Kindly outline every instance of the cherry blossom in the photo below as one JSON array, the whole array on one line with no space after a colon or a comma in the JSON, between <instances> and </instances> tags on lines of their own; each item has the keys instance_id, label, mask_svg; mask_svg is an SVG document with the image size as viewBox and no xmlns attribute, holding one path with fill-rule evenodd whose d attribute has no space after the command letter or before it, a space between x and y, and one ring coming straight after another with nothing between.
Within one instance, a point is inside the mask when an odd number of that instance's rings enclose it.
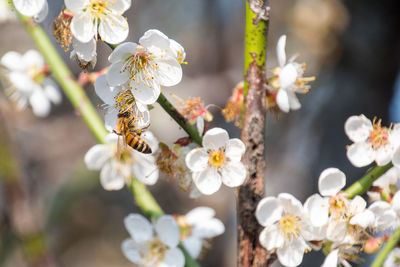
<instances>
[{"instance_id":1,"label":"cherry blossom","mask_svg":"<svg viewBox=\"0 0 400 267\"><path fill-rule=\"evenodd\" d=\"M30 17L34 17L35 21L39 23L40 22L42 22L47 15L48 13L48 5L47 0L13 0L15 8L17 9L17 11L26 16Z\"/></svg>"},{"instance_id":2,"label":"cherry blossom","mask_svg":"<svg viewBox=\"0 0 400 267\"><path fill-rule=\"evenodd\" d=\"M197 148L188 153L186 157L186 164L192 172L192 178L200 192L206 195L210 195L218 191L222 183L230 187L236 187L242 185L246 177L246 170L244 166L241 162L241 158L245 151L245 146L240 139L229 139L227 131L221 128L214 128L207 131L203 138L203 148Z\"/></svg>"}]
</instances>

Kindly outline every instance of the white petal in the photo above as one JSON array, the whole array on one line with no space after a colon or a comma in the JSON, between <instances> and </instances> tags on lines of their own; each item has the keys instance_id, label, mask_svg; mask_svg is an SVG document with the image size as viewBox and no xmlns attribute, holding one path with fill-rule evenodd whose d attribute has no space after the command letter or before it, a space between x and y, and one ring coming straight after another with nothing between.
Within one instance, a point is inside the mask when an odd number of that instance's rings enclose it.
<instances>
[{"instance_id":1,"label":"white petal","mask_svg":"<svg viewBox=\"0 0 400 267\"><path fill-rule=\"evenodd\" d=\"M125 184L125 180L129 175L129 169L125 166L123 166L118 163L114 161L110 161L106 163L105 163L101 170L100 175L100 181L103 188L108 191L119 190L123 188Z\"/></svg>"},{"instance_id":2,"label":"white petal","mask_svg":"<svg viewBox=\"0 0 400 267\"><path fill-rule=\"evenodd\" d=\"M98 95L103 102L109 105L114 105L115 103L115 96L116 96L121 92L121 88L119 87L110 87L107 82L106 75L107 74L101 74L96 80L94 84L96 94Z\"/></svg>"},{"instance_id":3,"label":"white petal","mask_svg":"<svg viewBox=\"0 0 400 267\"><path fill-rule=\"evenodd\" d=\"M152 132L148 131L142 133L141 137L149 144L152 149L153 153L158 149L158 145L159 143L157 139Z\"/></svg>"},{"instance_id":4,"label":"white petal","mask_svg":"<svg viewBox=\"0 0 400 267\"><path fill-rule=\"evenodd\" d=\"M163 260L156 266L159 267L183 267L185 264L185 259L184 255L180 249L178 248L174 248L166 251Z\"/></svg>"},{"instance_id":5,"label":"white petal","mask_svg":"<svg viewBox=\"0 0 400 267\"><path fill-rule=\"evenodd\" d=\"M45 79L43 82L44 92L46 96L49 100L55 104L57 104L61 103L62 99L61 93L59 88L55 82L51 79L49 78L45 78Z\"/></svg>"},{"instance_id":6,"label":"white petal","mask_svg":"<svg viewBox=\"0 0 400 267\"><path fill-rule=\"evenodd\" d=\"M277 255L279 260L282 265L289 267L294 267L300 265L303 259L304 254L304 250L307 248L304 243L303 243L298 239L294 239L290 245L282 248L277 249Z\"/></svg>"},{"instance_id":7,"label":"white petal","mask_svg":"<svg viewBox=\"0 0 400 267\"><path fill-rule=\"evenodd\" d=\"M40 89L36 89L38 90L34 90L33 94L30 96L29 101L33 111L35 115L40 117L44 117L48 115L50 111L50 103L43 91Z\"/></svg>"},{"instance_id":8,"label":"white petal","mask_svg":"<svg viewBox=\"0 0 400 267\"><path fill-rule=\"evenodd\" d=\"M243 163L239 162L235 162L237 163L233 163L229 164L221 169L221 174L222 182L227 186L231 187L235 187L239 186L243 184L246 178L246 169Z\"/></svg>"},{"instance_id":9,"label":"white petal","mask_svg":"<svg viewBox=\"0 0 400 267\"><path fill-rule=\"evenodd\" d=\"M205 133L202 143L204 148L208 149L217 150L220 148L224 148L227 144L229 140L229 136L227 131L221 128L216 127L209 130Z\"/></svg>"},{"instance_id":10,"label":"white petal","mask_svg":"<svg viewBox=\"0 0 400 267\"><path fill-rule=\"evenodd\" d=\"M32 17L40 12L44 5L46 0L13 0L15 8L17 9L17 11L26 16Z\"/></svg>"},{"instance_id":11,"label":"white petal","mask_svg":"<svg viewBox=\"0 0 400 267\"><path fill-rule=\"evenodd\" d=\"M288 93L288 98L291 111L292 110L297 110L301 108L301 105L294 91L289 90L287 93Z\"/></svg>"},{"instance_id":12,"label":"white petal","mask_svg":"<svg viewBox=\"0 0 400 267\"><path fill-rule=\"evenodd\" d=\"M34 16L34 19L36 23L40 23L44 21L44 20L48 14L49 10L47 1L45 0L44 3L44 4L42 8L39 13Z\"/></svg>"},{"instance_id":13,"label":"white petal","mask_svg":"<svg viewBox=\"0 0 400 267\"><path fill-rule=\"evenodd\" d=\"M86 43L90 41L96 36L97 32L96 26L91 18L91 17L88 11L84 13L79 13L74 16L71 22L71 29L73 36L81 42Z\"/></svg>"},{"instance_id":14,"label":"white petal","mask_svg":"<svg viewBox=\"0 0 400 267\"><path fill-rule=\"evenodd\" d=\"M140 243L150 240L153 238L153 228L150 222L143 216L139 214L129 214L126 218L125 216L124 223L125 227L135 242Z\"/></svg>"},{"instance_id":15,"label":"white petal","mask_svg":"<svg viewBox=\"0 0 400 267\"><path fill-rule=\"evenodd\" d=\"M280 68L281 67L283 67L285 65L286 61L285 44L286 46L286 35L282 35L279 39L277 43L276 50L278 60Z\"/></svg>"},{"instance_id":16,"label":"white petal","mask_svg":"<svg viewBox=\"0 0 400 267\"><path fill-rule=\"evenodd\" d=\"M338 265L339 250L337 249L332 251L331 251L325 259L324 262L321 267L337 267Z\"/></svg>"},{"instance_id":17,"label":"white petal","mask_svg":"<svg viewBox=\"0 0 400 267\"><path fill-rule=\"evenodd\" d=\"M149 29L151 30L146 31L143 36L139 39L139 43L145 47L150 50L156 51L161 50L170 49L170 42L168 37L164 34L158 30L153 29Z\"/></svg>"},{"instance_id":18,"label":"white petal","mask_svg":"<svg viewBox=\"0 0 400 267\"><path fill-rule=\"evenodd\" d=\"M195 172L192 174L193 180L200 192L206 195L210 195L218 191L222 183L220 175L218 173L215 168L209 168L205 170L200 172Z\"/></svg>"},{"instance_id":19,"label":"white petal","mask_svg":"<svg viewBox=\"0 0 400 267\"><path fill-rule=\"evenodd\" d=\"M201 239L193 236L189 236L189 237L183 240L182 243L185 248L191 256L191 257L195 259L199 256L202 249L202 243Z\"/></svg>"},{"instance_id":20,"label":"white petal","mask_svg":"<svg viewBox=\"0 0 400 267\"><path fill-rule=\"evenodd\" d=\"M327 234L327 239L334 242L339 242L343 240L347 233L347 222L343 221L339 221L333 220L335 221L331 221L328 225Z\"/></svg>"},{"instance_id":21,"label":"white petal","mask_svg":"<svg viewBox=\"0 0 400 267\"><path fill-rule=\"evenodd\" d=\"M319 191L323 196L333 196L335 195L345 186L346 182L346 177L344 173L338 169L336 168L328 168L323 171L320 175L318 183Z\"/></svg>"},{"instance_id":22,"label":"white petal","mask_svg":"<svg viewBox=\"0 0 400 267\"><path fill-rule=\"evenodd\" d=\"M109 68L106 75L108 83L111 86L117 86L121 85L125 83L129 80L130 75L128 71L123 71L123 68L125 63L123 61L120 61L113 63Z\"/></svg>"},{"instance_id":23,"label":"white petal","mask_svg":"<svg viewBox=\"0 0 400 267\"><path fill-rule=\"evenodd\" d=\"M400 214L400 191L398 191L393 197L392 202L392 206L395 211L399 214Z\"/></svg>"},{"instance_id":24,"label":"white petal","mask_svg":"<svg viewBox=\"0 0 400 267\"><path fill-rule=\"evenodd\" d=\"M126 42L117 46L110 55L108 59L110 63L115 63L118 61L122 61L126 59L130 56L134 54L136 50L137 44L132 42Z\"/></svg>"},{"instance_id":25,"label":"white petal","mask_svg":"<svg viewBox=\"0 0 400 267\"><path fill-rule=\"evenodd\" d=\"M241 159L246 149L244 143L239 139L235 138L229 140L225 151L226 156L232 161L239 162L237 161L241 161Z\"/></svg>"},{"instance_id":26,"label":"white petal","mask_svg":"<svg viewBox=\"0 0 400 267\"><path fill-rule=\"evenodd\" d=\"M170 43L170 49L173 57L174 56L177 60L178 62L182 64L184 61L186 57L186 54L182 45L179 44L179 43L172 39L169 39Z\"/></svg>"},{"instance_id":27,"label":"white petal","mask_svg":"<svg viewBox=\"0 0 400 267\"><path fill-rule=\"evenodd\" d=\"M283 211L286 213L301 217L303 214L303 207L300 201L297 199L292 195L288 193L280 193L277 198L281 207L283 207Z\"/></svg>"},{"instance_id":28,"label":"white petal","mask_svg":"<svg viewBox=\"0 0 400 267\"><path fill-rule=\"evenodd\" d=\"M140 251L141 249L140 244L136 243L133 239L127 239L125 240L124 240L121 246L124 256L129 260L134 263L138 264L142 261L142 257L140 255Z\"/></svg>"},{"instance_id":29,"label":"white petal","mask_svg":"<svg viewBox=\"0 0 400 267\"><path fill-rule=\"evenodd\" d=\"M257 219L257 220L262 226L266 226L271 225L280 219L282 215L283 209L279 204L279 202L277 198L273 197L268 197L264 198L258 203L255 215Z\"/></svg>"},{"instance_id":30,"label":"white petal","mask_svg":"<svg viewBox=\"0 0 400 267\"><path fill-rule=\"evenodd\" d=\"M284 235L281 233L277 225L272 225L268 227L263 229L261 233L260 232L259 240L262 246L268 250L281 247L283 246L285 239Z\"/></svg>"},{"instance_id":31,"label":"white petal","mask_svg":"<svg viewBox=\"0 0 400 267\"><path fill-rule=\"evenodd\" d=\"M38 51L31 49L32 50L28 50L22 57L22 61L24 65L25 63L25 67L30 67L34 66L38 68L40 70L45 66L45 62L43 57Z\"/></svg>"},{"instance_id":32,"label":"white petal","mask_svg":"<svg viewBox=\"0 0 400 267\"><path fill-rule=\"evenodd\" d=\"M206 150L202 148L197 148L192 150L186 155L185 160L187 166L191 171L196 172L202 171L206 169L208 166L208 162L209 156Z\"/></svg>"},{"instance_id":33,"label":"white petal","mask_svg":"<svg viewBox=\"0 0 400 267\"><path fill-rule=\"evenodd\" d=\"M354 216L350 219L350 224L354 225L358 225L364 228L366 228L369 226L373 226L375 221L375 217L373 212L369 210L366 210L361 213L359 213Z\"/></svg>"},{"instance_id":34,"label":"white petal","mask_svg":"<svg viewBox=\"0 0 400 267\"><path fill-rule=\"evenodd\" d=\"M89 150L86 154L84 160L86 165L89 170L100 170L108 159L113 155L113 151L106 145L100 144L98 144L89 149Z\"/></svg>"},{"instance_id":35,"label":"white petal","mask_svg":"<svg viewBox=\"0 0 400 267\"><path fill-rule=\"evenodd\" d=\"M351 141L355 142L355 143L364 141L369 137L370 131L374 129L373 128L371 121L363 115L358 115L360 116L352 116L350 117L346 120L344 128L345 128L345 132Z\"/></svg>"},{"instance_id":36,"label":"white petal","mask_svg":"<svg viewBox=\"0 0 400 267\"><path fill-rule=\"evenodd\" d=\"M164 86L173 86L179 83L182 79L182 68L178 61L177 62L176 58L170 57L165 57L157 60L158 67L158 74L159 82Z\"/></svg>"},{"instance_id":37,"label":"white petal","mask_svg":"<svg viewBox=\"0 0 400 267\"><path fill-rule=\"evenodd\" d=\"M108 7L113 11L113 13L121 14L126 11L126 10L130 8L131 4L131 0L116 0L110 3L112 4Z\"/></svg>"},{"instance_id":38,"label":"white petal","mask_svg":"<svg viewBox=\"0 0 400 267\"><path fill-rule=\"evenodd\" d=\"M196 127L199 134L202 135L204 131L204 120L202 116L198 116L196 120Z\"/></svg>"},{"instance_id":39,"label":"white petal","mask_svg":"<svg viewBox=\"0 0 400 267\"><path fill-rule=\"evenodd\" d=\"M215 218L212 218L208 220L201 219L203 220L194 226L193 231L193 236L204 239L210 238L214 238L214 237L222 234L225 230L225 228L223 224L220 220Z\"/></svg>"},{"instance_id":40,"label":"white petal","mask_svg":"<svg viewBox=\"0 0 400 267\"><path fill-rule=\"evenodd\" d=\"M116 130L117 126L116 128L118 117L119 111L115 109L111 109L107 114L106 112L105 119L105 125L108 131Z\"/></svg>"},{"instance_id":41,"label":"white petal","mask_svg":"<svg viewBox=\"0 0 400 267\"><path fill-rule=\"evenodd\" d=\"M395 125L390 133L389 139L391 144L395 147L400 147L400 123L399 123Z\"/></svg>"},{"instance_id":42,"label":"white petal","mask_svg":"<svg viewBox=\"0 0 400 267\"><path fill-rule=\"evenodd\" d=\"M151 81L146 81L145 83L141 83L138 85L134 83L136 82L130 82L134 85L131 88L132 93L136 99L138 101L144 104L149 105L150 105L156 102L159 96L161 91L160 88L160 84L158 83L154 80L149 80Z\"/></svg>"},{"instance_id":43,"label":"white petal","mask_svg":"<svg viewBox=\"0 0 400 267\"><path fill-rule=\"evenodd\" d=\"M119 15L109 14L106 18L101 20L99 26L99 34L104 41L111 44L117 44L123 41L127 38L129 31L129 26L127 21L124 16Z\"/></svg>"},{"instance_id":44,"label":"white petal","mask_svg":"<svg viewBox=\"0 0 400 267\"><path fill-rule=\"evenodd\" d=\"M158 219L155 225L155 230L160 240L169 247L172 248L176 247L179 243L180 231L179 227L176 221L172 216L168 215L164 215Z\"/></svg>"},{"instance_id":45,"label":"white petal","mask_svg":"<svg viewBox=\"0 0 400 267\"><path fill-rule=\"evenodd\" d=\"M283 89L280 89L277 94L276 101L277 104L281 111L288 113L290 109L289 98L287 91Z\"/></svg>"},{"instance_id":46,"label":"white petal","mask_svg":"<svg viewBox=\"0 0 400 267\"><path fill-rule=\"evenodd\" d=\"M297 76L298 76L296 67L292 64L291 65L290 63L285 66L282 69L279 74L280 88L282 89L280 90L285 89L292 85L296 82Z\"/></svg>"},{"instance_id":47,"label":"white petal","mask_svg":"<svg viewBox=\"0 0 400 267\"><path fill-rule=\"evenodd\" d=\"M350 213L354 215L363 212L365 209L367 204L365 200L361 197L360 196L356 196L351 200L349 209Z\"/></svg>"},{"instance_id":48,"label":"white petal","mask_svg":"<svg viewBox=\"0 0 400 267\"><path fill-rule=\"evenodd\" d=\"M393 150L391 146L389 144L388 146L382 147L377 150L375 154L376 158L375 160L378 166L383 166L387 164L392 160Z\"/></svg>"},{"instance_id":49,"label":"white petal","mask_svg":"<svg viewBox=\"0 0 400 267\"><path fill-rule=\"evenodd\" d=\"M80 61L81 60L82 60L86 62L91 62L97 55L96 49L97 45L95 39L92 39L88 42L84 43L75 38L73 38L72 43L74 49Z\"/></svg>"},{"instance_id":50,"label":"white petal","mask_svg":"<svg viewBox=\"0 0 400 267\"><path fill-rule=\"evenodd\" d=\"M310 218L312 225L316 227L320 227L324 225L328 222L329 208L328 198L323 198L318 194L314 194L307 199L304 205L304 207Z\"/></svg>"},{"instance_id":51,"label":"white petal","mask_svg":"<svg viewBox=\"0 0 400 267\"><path fill-rule=\"evenodd\" d=\"M22 59L22 55L16 52L12 51L10 51L3 55L3 56L1 59L1 64L7 68L11 70L22 70L27 66L24 66Z\"/></svg>"},{"instance_id":52,"label":"white petal","mask_svg":"<svg viewBox=\"0 0 400 267\"><path fill-rule=\"evenodd\" d=\"M12 71L9 75L10 82L19 90L24 92L25 93L30 93L34 91L38 86L29 76L22 72ZM40 91L41 90L40 88L36 91Z\"/></svg>"},{"instance_id":53,"label":"white petal","mask_svg":"<svg viewBox=\"0 0 400 267\"><path fill-rule=\"evenodd\" d=\"M392 159L393 165L398 168L400 168L400 146L395 152Z\"/></svg>"},{"instance_id":54,"label":"white petal","mask_svg":"<svg viewBox=\"0 0 400 267\"><path fill-rule=\"evenodd\" d=\"M82 12L84 8L86 8L90 1L91 0L78 0L80 1L74 0L64 0L64 2L66 6L66 8L70 10L74 13L78 13Z\"/></svg>"},{"instance_id":55,"label":"white petal","mask_svg":"<svg viewBox=\"0 0 400 267\"><path fill-rule=\"evenodd\" d=\"M202 220L208 220L214 217L215 216L215 212L214 209L207 207L196 207L190 211L185 215L185 219L186 221L189 225L193 225Z\"/></svg>"},{"instance_id":56,"label":"white petal","mask_svg":"<svg viewBox=\"0 0 400 267\"><path fill-rule=\"evenodd\" d=\"M363 167L368 165L373 162L375 158L375 154L372 148L369 144L362 142L358 142L360 143L355 143L350 146L347 151L347 156L349 160L354 166L359 167Z\"/></svg>"},{"instance_id":57,"label":"white petal","mask_svg":"<svg viewBox=\"0 0 400 267\"><path fill-rule=\"evenodd\" d=\"M133 151L133 152L135 156L135 161L136 165L132 166L134 176L138 179L143 183L147 185L153 185L157 182L159 175L159 170L156 164L156 162L154 156L150 155L146 155L136 151Z\"/></svg>"}]
</instances>

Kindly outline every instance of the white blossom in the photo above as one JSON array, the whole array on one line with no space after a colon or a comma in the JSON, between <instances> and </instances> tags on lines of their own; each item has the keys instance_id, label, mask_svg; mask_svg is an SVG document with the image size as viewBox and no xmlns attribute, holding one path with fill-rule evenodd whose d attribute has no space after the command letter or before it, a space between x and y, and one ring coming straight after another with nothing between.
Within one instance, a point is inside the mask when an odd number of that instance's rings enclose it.
<instances>
[{"instance_id":1,"label":"white blossom","mask_svg":"<svg viewBox=\"0 0 400 267\"><path fill-rule=\"evenodd\" d=\"M178 84L182 78L182 69L179 60L176 48L171 48L172 44L176 44L158 30L148 30L140 39L138 44L129 42L121 44L113 51L109 57L111 65L107 73L107 80L110 86L116 86L127 85L131 90L134 97L143 104L153 104L159 97L161 86L172 86Z\"/></svg>"},{"instance_id":2,"label":"white blossom","mask_svg":"<svg viewBox=\"0 0 400 267\"><path fill-rule=\"evenodd\" d=\"M305 251L309 249L306 241L308 240L308 231L307 227L304 227L306 222L303 220L304 212L302 204L297 199L291 195L286 193L282 193L275 197L267 197L261 200L257 206L255 215L259 223L265 227L260 234L259 239L260 243L268 250L277 248L277 255L279 260L282 265L291 267L300 265Z\"/></svg>"},{"instance_id":3,"label":"white blossom","mask_svg":"<svg viewBox=\"0 0 400 267\"><path fill-rule=\"evenodd\" d=\"M207 131L203 137L202 148L193 149L186 157L186 164L192 172L192 179L201 193L208 195L210 195L218 191L222 183L230 187L236 187L242 185L246 177L246 171L245 167L241 161L242 156L245 151L245 146L240 139L229 139L227 131L221 128L214 128Z\"/></svg>"},{"instance_id":4,"label":"white blossom","mask_svg":"<svg viewBox=\"0 0 400 267\"><path fill-rule=\"evenodd\" d=\"M384 194L390 195L392 193L392 189L395 188L399 188L400 186L399 181L400 183L400 169L396 167L392 167L377 179L371 184L375 187L377 187L381 190L380 192L372 191L368 191L367 193L369 197L369 201L372 202L381 200L381 195Z\"/></svg>"},{"instance_id":5,"label":"white blossom","mask_svg":"<svg viewBox=\"0 0 400 267\"><path fill-rule=\"evenodd\" d=\"M353 144L348 147L347 156L352 164L357 167L364 167L375 161L377 165L382 166L387 164L391 161L396 148L400 145L400 126L398 125L392 129L386 127L382 127L380 121L371 121L363 115L353 116L348 118L345 124L345 131L350 140L354 142Z\"/></svg>"},{"instance_id":6,"label":"white blossom","mask_svg":"<svg viewBox=\"0 0 400 267\"><path fill-rule=\"evenodd\" d=\"M383 265L383 267L396 267L400 266L400 248L396 247L390 253L386 259Z\"/></svg>"},{"instance_id":7,"label":"white blossom","mask_svg":"<svg viewBox=\"0 0 400 267\"><path fill-rule=\"evenodd\" d=\"M57 86L53 80L47 77L48 73L48 69L41 54L34 50L29 50L23 55L16 52L8 52L0 59L1 65L5 68L4 73L10 86L6 91L12 101L16 103L18 109L24 109L29 103L35 115L42 117L47 116L50 111L50 103L59 104L61 101L61 95Z\"/></svg>"},{"instance_id":8,"label":"white blossom","mask_svg":"<svg viewBox=\"0 0 400 267\"><path fill-rule=\"evenodd\" d=\"M122 243L122 250L126 258L138 266L157 267L183 267L185 263L184 253L178 248L180 231L178 224L172 216L168 215L164 215L152 224L145 218L141 215L137 214L129 214L124 221L125 226L131 237Z\"/></svg>"},{"instance_id":9,"label":"white blossom","mask_svg":"<svg viewBox=\"0 0 400 267\"><path fill-rule=\"evenodd\" d=\"M185 248L193 258L197 258L199 256L206 239L210 239L222 234L226 230L223 224L218 218L214 218L215 212L212 208L206 207L197 207L189 212L184 216L177 217L177 221L180 227L181 231L181 239L182 243Z\"/></svg>"},{"instance_id":10,"label":"white blossom","mask_svg":"<svg viewBox=\"0 0 400 267\"><path fill-rule=\"evenodd\" d=\"M48 13L48 5L47 0L13 0L16 10L22 14L29 17L34 17L35 21L39 23L43 21L47 15Z\"/></svg>"},{"instance_id":11,"label":"white blossom","mask_svg":"<svg viewBox=\"0 0 400 267\"><path fill-rule=\"evenodd\" d=\"M65 6L75 14L71 22L71 29L73 36L81 42L86 43L90 41L94 38L97 39L98 33L103 41L112 44L117 44L123 41L127 38L129 31L129 26L125 17L121 16L125 11L131 7L131 0L65 0Z\"/></svg>"},{"instance_id":12,"label":"white blossom","mask_svg":"<svg viewBox=\"0 0 400 267\"><path fill-rule=\"evenodd\" d=\"M94 39L93 39L86 43L81 42L75 38L73 38L72 43L73 49L70 54L71 59L76 61L82 69L87 69L89 66L93 68L95 67L97 60L96 44L96 40Z\"/></svg>"},{"instance_id":13,"label":"white blossom","mask_svg":"<svg viewBox=\"0 0 400 267\"><path fill-rule=\"evenodd\" d=\"M98 144L92 147L85 155L85 162L89 170L101 170L100 175L100 181L105 190L118 190L122 189L126 182L133 176L145 184L152 185L156 183L158 179L159 173L153 154L144 154L137 151L128 146L118 148L118 135L111 133L106 138L106 144ZM157 147L157 141L151 132L146 132L140 136L151 146L153 151L156 151Z\"/></svg>"}]
</instances>

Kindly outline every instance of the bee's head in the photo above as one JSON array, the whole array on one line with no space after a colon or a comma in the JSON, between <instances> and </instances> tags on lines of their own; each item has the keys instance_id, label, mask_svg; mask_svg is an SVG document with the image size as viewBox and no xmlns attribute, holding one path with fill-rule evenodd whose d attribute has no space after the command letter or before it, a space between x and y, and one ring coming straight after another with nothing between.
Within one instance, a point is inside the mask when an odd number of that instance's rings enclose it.
<instances>
[{"instance_id":1,"label":"bee's head","mask_svg":"<svg viewBox=\"0 0 400 267\"><path fill-rule=\"evenodd\" d=\"M130 116L130 112L128 111L126 111L118 114L118 118L129 118Z\"/></svg>"}]
</instances>

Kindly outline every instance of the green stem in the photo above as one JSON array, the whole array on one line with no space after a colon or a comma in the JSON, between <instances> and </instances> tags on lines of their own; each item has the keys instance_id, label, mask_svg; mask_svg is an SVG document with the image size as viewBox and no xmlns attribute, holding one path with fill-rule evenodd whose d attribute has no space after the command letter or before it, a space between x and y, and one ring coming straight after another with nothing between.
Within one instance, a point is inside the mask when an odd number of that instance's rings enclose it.
<instances>
[{"instance_id":1,"label":"green stem","mask_svg":"<svg viewBox=\"0 0 400 267\"><path fill-rule=\"evenodd\" d=\"M108 133L101 118L100 118L83 89L75 80L72 74L58 53L50 40L44 30L31 19L25 17L19 14L19 17L26 30L30 34L38 49L43 55L53 74L67 96L74 106L79 112L87 125L100 143L105 143L105 137ZM130 187L138 205L146 215L153 217L160 217L163 213L161 208L154 198L144 185L134 178L133 177ZM192 259L188 253L184 250L185 258L185 266L190 267L198 267L199 265Z\"/></svg>"},{"instance_id":2,"label":"green stem","mask_svg":"<svg viewBox=\"0 0 400 267\"><path fill-rule=\"evenodd\" d=\"M399 244L400 240L400 228L398 228L389 239L386 244L384 248L383 248L375 259L371 266L372 267L378 267L382 266L385 260L391 251Z\"/></svg>"},{"instance_id":3,"label":"green stem","mask_svg":"<svg viewBox=\"0 0 400 267\"><path fill-rule=\"evenodd\" d=\"M163 94L160 94L160 95L157 101L161 106L185 131L191 138L194 142L201 146L202 146L202 139L197 130L195 126L187 121L177 110L168 100Z\"/></svg>"},{"instance_id":4,"label":"green stem","mask_svg":"<svg viewBox=\"0 0 400 267\"><path fill-rule=\"evenodd\" d=\"M390 163L384 166L377 166L375 167L360 179L346 189L345 191L348 195L348 198L352 198L357 195L360 195L366 192L371 187L372 183L382 175L393 166L392 163Z\"/></svg>"}]
</instances>

